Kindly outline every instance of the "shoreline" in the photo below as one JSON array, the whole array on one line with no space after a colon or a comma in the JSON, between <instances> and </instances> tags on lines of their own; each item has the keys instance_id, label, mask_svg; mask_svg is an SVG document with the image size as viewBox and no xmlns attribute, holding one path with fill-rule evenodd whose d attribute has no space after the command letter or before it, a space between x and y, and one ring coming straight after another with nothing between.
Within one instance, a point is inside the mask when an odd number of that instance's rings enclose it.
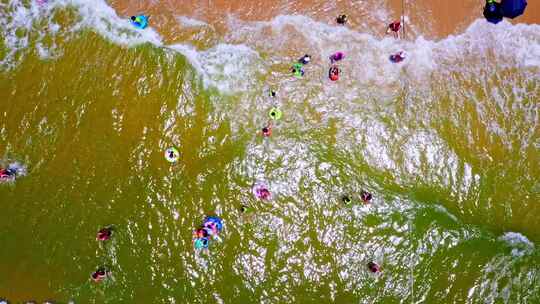
<instances>
[{"instance_id":1,"label":"shoreline","mask_svg":"<svg viewBox=\"0 0 540 304\"><path fill-rule=\"evenodd\" d=\"M476 0L466 0L460 5L445 1L436 2L425 0L414 1L410 0L390 0L383 3L373 0L364 1L360 3L352 3L340 0L332 2L316 0L301 0L295 1L279 0L245 1L231 2L223 0L201 4L196 1L185 1L181 3L169 0L162 0L152 3L129 0L115 0L108 2L111 7L116 10L118 14L126 17L137 14L146 14L152 17L152 25L165 39L177 41L181 32L193 30L189 27L184 27L177 21L177 17L186 17L202 21L210 25L221 36L232 30L228 28L228 19L232 16L243 21L268 21L279 15L303 15L311 18L319 22L335 25L335 17L344 13L348 15L349 21L347 26L356 31L369 33L383 36L387 25L394 20L398 20L404 10L407 19L405 25L405 40L412 40L420 36L433 40L440 40L452 35L460 34L478 18L484 19L482 13L484 2ZM512 23L540 24L540 1L530 1L524 14L514 19L504 19Z\"/></svg>"}]
</instances>

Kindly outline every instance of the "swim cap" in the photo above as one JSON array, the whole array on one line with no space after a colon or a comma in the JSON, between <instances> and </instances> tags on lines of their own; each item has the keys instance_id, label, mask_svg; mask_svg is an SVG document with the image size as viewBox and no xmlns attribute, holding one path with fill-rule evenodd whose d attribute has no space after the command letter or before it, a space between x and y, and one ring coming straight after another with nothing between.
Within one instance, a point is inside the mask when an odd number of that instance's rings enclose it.
<instances>
[{"instance_id":1,"label":"swim cap","mask_svg":"<svg viewBox=\"0 0 540 304\"><path fill-rule=\"evenodd\" d=\"M165 157L168 162L173 163L177 161L178 161L180 155L179 151L175 148L173 147L169 147L165 152Z\"/></svg>"},{"instance_id":2,"label":"swim cap","mask_svg":"<svg viewBox=\"0 0 540 304\"><path fill-rule=\"evenodd\" d=\"M281 110L275 107L269 111L269 117L274 120L278 120L281 119L282 115L282 114Z\"/></svg>"}]
</instances>

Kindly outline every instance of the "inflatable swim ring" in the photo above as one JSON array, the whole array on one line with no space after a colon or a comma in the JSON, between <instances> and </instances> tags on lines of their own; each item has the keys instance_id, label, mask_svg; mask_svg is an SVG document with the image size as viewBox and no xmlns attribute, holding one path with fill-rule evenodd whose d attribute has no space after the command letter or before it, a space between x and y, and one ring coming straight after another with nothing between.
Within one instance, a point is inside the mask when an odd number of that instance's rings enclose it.
<instances>
[{"instance_id":1,"label":"inflatable swim ring","mask_svg":"<svg viewBox=\"0 0 540 304\"><path fill-rule=\"evenodd\" d=\"M172 163L177 162L180 156L180 155L179 151L175 148L173 147L169 147L165 152L165 157L168 162Z\"/></svg>"},{"instance_id":2,"label":"inflatable swim ring","mask_svg":"<svg viewBox=\"0 0 540 304\"><path fill-rule=\"evenodd\" d=\"M269 111L269 117L273 120L277 120L281 119L282 115L282 111L279 109L275 107Z\"/></svg>"},{"instance_id":3,"label":"inflatable swim ring","mask_svg":"<svg viewBox=\"0 0 540 304\"><path fill-rule=\"evenodd\" d=\"M203 237L201 238L197 238L194 242L194 246L197 250L198 249L208 248L209 244L209 242L208 238Z\"/></svg>"},{"instance_id":4,"label":"inflatable swim ring","mask_svg":"<svg viewBox=\"0 0 540 304\"><path fill-rule=\"evenodd\" d=\"M203 225L204 226L208 225L207 224L207 223L211 223L215 224L216 227L219 233L222 230L223 226L222 221L219 217L213 216L207 216Z\"/></svg>"},{"instance_id":5,"label":"inflatable swim ring","mask_svg":"<svg viewBox=\"0 0 540 304\"><path fill-rule=\"evenodd\" d=\"M143 15L138 15L140 16L135 16L131 18L131 22L136 28L141 29L145 29L148 25L148 19L147 17Z\"/></svg>"},{"instance_id":6,"label":"inflatable swim ring","mask_svg":"<svg viewBox=\"0 0 540 304\"><path fill-rule=\"evenodd\" d=\"M264 182L257 182L253 185L252 190L252 192L254 196L258 199L265 200L270 200L272 197L271 191L270 193L269 188Z\"/></svg>"}]
</instances>

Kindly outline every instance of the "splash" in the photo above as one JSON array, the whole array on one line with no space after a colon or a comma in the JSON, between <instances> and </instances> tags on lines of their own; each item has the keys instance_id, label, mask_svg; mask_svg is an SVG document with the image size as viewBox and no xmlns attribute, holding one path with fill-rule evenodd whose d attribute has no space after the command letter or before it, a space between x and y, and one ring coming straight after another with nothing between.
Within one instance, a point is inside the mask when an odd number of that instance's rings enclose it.
<instances>
[{"instance_id":1,"label":"splash","mask_svg":"<svg viewBox=\"0 0 540 304\"><path fill-rule=\"evenodd\" d=\"M512 249L511 254L515 257L521 257L525 255L533 252L535 247L533 243L529 239L523 235L519 233L513 232L506 232L505 234L499 237L499 240L504 242Z\"/></svg>"}]
</instances>

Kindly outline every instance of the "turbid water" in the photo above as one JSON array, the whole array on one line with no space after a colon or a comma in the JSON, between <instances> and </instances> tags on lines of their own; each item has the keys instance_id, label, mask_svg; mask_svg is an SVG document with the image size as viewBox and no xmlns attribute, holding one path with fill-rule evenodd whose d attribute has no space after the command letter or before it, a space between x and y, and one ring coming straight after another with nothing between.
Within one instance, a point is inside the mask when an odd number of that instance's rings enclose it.
<instances>
[{"instance_id":1,"label":"turbid water","mask_svg":"<svg viewBox=\"0 0 540 304\"><path fill-rule=\"evenodd\" d=\"M326 9L313 5L314 16L281 14L258 19L256 10L246 17L230 15L226 21L219 19L198 20L196 15L151 16L163 28L169 21L179 28L135 30L125 17L101 1L50 1L45 5L25 1L11 0L0 4L0 151L2 166L18 160L28 171L12 183L0 184L0 298L19 304L29 300L82 303L540 303L540 144L539 117L540 83L540 25L502 23L495 26L478 19L456 35L436 40L422 38L422 27L411 25L408 40L398 41L367 28L388 14L384 4L357 26L341 27L318 19ZM194 250L191 235L207 214L223 217L224 230L208 250ZM343 76L336 84L327 80L328 55L344 50ZM314 56L302 79L290 77L289 65L306 52ZM284 118L274 123L272 136L264 139L259 130L268 123L268 112L273 106L282 109ZM254 182L265 181L274 195L270 201L257 200L250 191ZM89 279L98 266L107 266L112 276L97 284ZM106 225L115 226L111 241L96 242L96 232ZM171 164L164 159L164 151L173 145L182 153L179 162ZM389 62L388 54L404 49L409 55L400 65ZM381 265L382 273L373 276L365 265L372 260ZM363 204L358 197L363 189L375 196L370 204ZM352 196L351 205L342 204L342 195ZM241 214L240 206L247 205L253 212ZM268 96L271 89L277 92L276 99ZM113 3L122 11L126 3Z\"/></svg>"}]
</instances>

